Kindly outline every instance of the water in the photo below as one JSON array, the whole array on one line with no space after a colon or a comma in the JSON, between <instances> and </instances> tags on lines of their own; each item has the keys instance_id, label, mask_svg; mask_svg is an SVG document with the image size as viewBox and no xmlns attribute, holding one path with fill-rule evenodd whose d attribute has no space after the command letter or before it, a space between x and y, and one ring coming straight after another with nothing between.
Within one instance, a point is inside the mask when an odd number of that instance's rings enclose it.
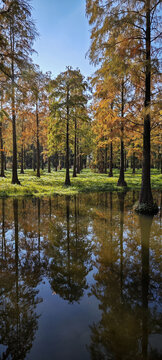
<instances>
[{"instance_id":1,"label":"water","mask_svg":"<svg viewBox=\"0 0 162 360\"><path fill-rule=\"evenodd\" d=\"M0 359L12 359L16 360L31 359L46 360L50 359L61 360L102 360L117 359L127 360L146 359L153 360L162 358L162 339L161 330L162 320L160 305L160 213L154 218L139 216L132 211L132 207L138 196L134 191L126 194L109 193L87 194L71 197L63 197L57 196L50 199L0 199L0 328ZM156 198L160 202L160 193L155 193Z\"/></svg>"}]
</instances>

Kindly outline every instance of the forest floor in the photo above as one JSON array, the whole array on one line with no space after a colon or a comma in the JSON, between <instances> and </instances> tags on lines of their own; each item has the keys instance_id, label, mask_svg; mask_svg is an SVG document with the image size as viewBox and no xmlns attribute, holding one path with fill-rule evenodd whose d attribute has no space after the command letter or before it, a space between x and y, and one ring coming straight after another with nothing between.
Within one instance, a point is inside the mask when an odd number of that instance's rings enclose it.
<instances>
[{"instance_id":1,"label":"forest floor","mask_svg":"<svg viewBox=\"0 0 162 360\"><path fill-rule=\"evenodd\" d=\"M124 189L117 186L117 183L119 175L119 170L114 169L114 176L110 179L107 174L103 174L95 173L88 169L85 169L75 178L72 177L72 170L70 171L71 181L71 187L64 186L65 176L65 170L57 171L53 171L49 174L45 170L41 172L41 177L37 178L33 170L26 170L24 175L18 174L21 185L11 185L11 171L5 171L6 178L0 178L0 197L14 196L51 196L55 194L66 195L73 195L82 192L114 191L121 191ZM128 190L139 190L141 185L141 170L137 170L134 176L131 169L128 169L125 174L125 178L127 185ZM157 190L162 190L162 175L157 169L151 169L151 177L152 189Z\"/></svg>"}]
</instances>

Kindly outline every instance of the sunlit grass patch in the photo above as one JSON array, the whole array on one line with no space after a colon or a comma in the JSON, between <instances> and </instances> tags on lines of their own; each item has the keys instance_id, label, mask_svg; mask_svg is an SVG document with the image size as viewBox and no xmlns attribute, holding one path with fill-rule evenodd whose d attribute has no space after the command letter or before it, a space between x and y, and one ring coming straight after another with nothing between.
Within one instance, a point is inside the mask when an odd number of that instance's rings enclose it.
<instances>
[{"instance_id":1,"label":"sunlit grass patch","mask_svg":"<svg viewBox=\"0 0 162 360\"><path fill-rule=\"evenodd\" d=\"M57 171L52 171L50 174L45 171L41 171L41 177L39 178L36 177L36 173L32 170L25 170L25 174L19 174L19 179L22 185L11 185L11 171L5 171L6 178L0 178L0 197L9 196L50 196L54 194L67 195L74 195L80 192L88 192L111 191L116 191L114 190L122 191L123 189L117 186L117 183L119 175L119 170L114 169L114 176L110 178L107 174L103 174L95 173L88 169L85 169L75 178L72 177L72 170L70 171L71 183L70 187L64 186L65 178L65 170ZM125 172L125 179L127 183L128 189L140 189L141 183L141 170L137 170L133 176L131 168ZM153 189L162 190L162 176L158 170L151 170L151 180Z\"/></svg>"}]
</instances>

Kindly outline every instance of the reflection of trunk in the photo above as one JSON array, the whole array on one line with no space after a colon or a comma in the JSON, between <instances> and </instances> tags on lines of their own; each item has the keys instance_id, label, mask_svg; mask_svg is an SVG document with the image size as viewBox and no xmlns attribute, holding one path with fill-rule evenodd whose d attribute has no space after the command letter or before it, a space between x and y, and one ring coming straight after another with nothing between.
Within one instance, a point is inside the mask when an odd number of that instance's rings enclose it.
<instances>
[{"instance_id":1,"label":"reflection of trunk","mask_svg":"<svg viewBox=\"0 0 162 360\"><path fill-rule=\"evenodd\" d=\"M19 258L18 251L19 251L18 246L18 201L19 200L15 199L13 201L14 223L15 233L15 276L16 294L16 309L17 327L16 331L17 335L17 347L20 347L19 346L19 325L20 321L19 316L19 284L18 280L19 276L18 266L19 262ZM17 348L17 354L18 356L18 351L19 349Z\"/></svg>"},{"instance_id":2,"label":"reflection of trunk","mask_svg":"<svg viewBox=\"0 0 162 360\"><path fill-rule=\"evenodd\" d=\"M49 216L51 220L52 210L52 205L51 198L49 198Z\"/></svg>"},{"instance_id":3,"label":"reflection of trunk","mask_svg":"<svg viewBox=\"0 0 162 360\"><path fill-rule=\"evenodd\" d=\"M121 300L122 302L123 294L123 232L124 214L124 199L126 194L124 193L118 193L119 202L120 210L120 237L119 235L120 243L120 275L121 293Z\"/></svg>"},{"instance_id":4,"label":"reflection of trunk","mask_svg":"<svg viewBox=\"0 0 162 360\"><path fill-rule=\"evenodd\" d=\"M141 216L139 220L140 221L141 233L141 244L142 266L142 355L143 355L142 359L145 360L147 359L148 345L148 307L149 285L149 244L150 234L152 222L152 218L148 218L144 217Z\"/></svg>"},{"instance_id":5,"label":"reflection of trunk","mask_svg":"<svg viewBox=\"0 0 162 360\"><path fill-rule=\"evenodd\" d=\"M71 185L70 181L69 168L69 85L67 85L67 102L66 104L67 108L67 112L66 116L67 114L66 123L66 174L65 185L69 186Z\"/></svg>"},{"instance_id":6,"label":"reflection of trunk","mask_svg":"<svg viewBox=\"0 0 162 360\"><path fill-rule=\"evenodd\" d=\"M40 198L38 198L38 251L39 265L40 263Z\"/></svg>"},{"instance_id":7,"label":"reflection of trunk","mask_svg":"<svg viewBox=\"0 0 162 360\"><path fill-rule=\"evenodd\" d=\"M18 259L19 261L18 252L18 201L19 200L15 199L13 201L14 218L15 237L15 262L16 278L16 289L17 299L18 297Z\"/></svg>"},{"instance_id":8,"label":"reflection of trunk","mask_svg":"<svg viewBox=\"0 0 162 360\"><path fill-rule=\"evenodd\" d=\"M71 279L70 278L70 234L69 223L70 211L69 198L70 197L66 196L66 214L67 230L67 259L68 275L68 284L70 290ZM67 300L70 300L70 295L69 293L69 299Z\"/></svg>"},{"instance_id":9,"label":"reflection of trunk","mask_svg":"<svg viewBox=\"0 0 162 360\"><path fill-rule=\"evenodd\" d=\"M5 233L5 199L2 199L2 260L4 255L5 260L6 258L6 248Z\"/></svg>"},{"instance_id":10,"label":"reflection of trunk","mask_svg":"<svg viewBox=\"0 0 162 360\"><path fill-rule=\"evenodd\" d=\"M112 196L112 192L110 192L110 251L111 249L110 255L110 259L112 259L112 248L113 242L112 244L113 235L112 237L113 232L113 228L112 213L113 205Z\"/></svg>"},{"instance_id":11,"label":"reflection of trunk","mask_svg":"<svg viewBox=\"0 0 162 360\"><path fill-rule=\"evenodd\" d=\"M78 224L77 209L77 201L76 194L74 199L75 203L75 232L76 246L76 259L78 256Z\"/></svg>"},{"instance_id":12,"label":"reflection of trunk","mask_svg":"<svg viewBox=\"0 0 162 360\"><path fill-rule=\"evenodd\" d=\"M37 99L36 106L36 125L37 141L37 177L40 177L40 151L39 136L39 121L38 106L38 101Z\"/></svg>"},{"instance_id":13,"label":"reflection of trunk","mask_svg":"<svg viewBox=\"0 0 162 360\"><path fill-rule=\"evenodd\" d=\"M127 186L127 184L124 179L124 127L123 123L124 111L124 82L122 81L121 99L121 141L120 158L120 173L118 183L117 185L120 186Z\"/></svg>"}]
</instances>

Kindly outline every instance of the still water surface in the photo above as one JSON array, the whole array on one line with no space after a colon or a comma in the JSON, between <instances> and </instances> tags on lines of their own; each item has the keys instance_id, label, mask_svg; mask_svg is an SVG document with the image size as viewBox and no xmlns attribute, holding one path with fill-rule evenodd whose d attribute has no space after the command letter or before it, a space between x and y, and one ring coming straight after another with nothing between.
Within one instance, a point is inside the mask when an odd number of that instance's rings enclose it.
<instances>
[{"instance_id":1,"label":"still water surface","mask_svg":"<svg viewBox=\"0 0 162 360\"><path fill-rule=\"evenodd\" d=\"M40 199L0 199L0 224L1 228L0 239L0 359L65 360L127 360L146 359L153 360L162 358L162 337L161 332L162 318L160 310L160 228L161 222L160 213L154 218L139 216L132 211L132 207L138 196L134 191L126 194L109 193L87 194L70 197L59 197ZM156 197L160 202L160 194L156 193Z\"/></svg>"}]
</instances>

